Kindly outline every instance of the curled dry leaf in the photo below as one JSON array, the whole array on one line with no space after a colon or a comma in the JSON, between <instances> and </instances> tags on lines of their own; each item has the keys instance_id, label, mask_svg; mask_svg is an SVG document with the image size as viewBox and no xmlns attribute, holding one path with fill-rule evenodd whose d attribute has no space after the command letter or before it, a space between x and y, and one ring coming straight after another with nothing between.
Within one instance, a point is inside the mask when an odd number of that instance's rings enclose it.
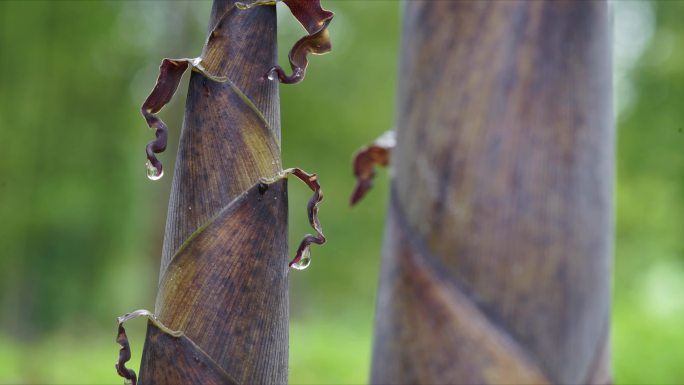
<instances>
[{"instance_id":1,"label":"curled dry leaf","mask_svg":"<svg viewBox=\"0 0 684 385\"><path fill-rule=\"evenodd\" d=\"M156 323L156 318L152 313L147 310L141 309L124 315L117 318L118 324L118 332L116 341L121 347L118 360L115 366L118 374L125 379L127 383L134 385L137 383L137 377L135 371L126 367L125 364L131 359L131 351L126 332L123 326L124 322L136 318L143 316L155 321Z\"/></svg>"},{"instance_id":2,"label":"curled dry leaf","mask_svg":"<svg viewBox=\"0 0 684 385\"><path fill-rule=\"evenodd\" d=\"M307 211L309 222L316 232L316 235L308 234L301 241L294 258L290 261L289 266L298 270L302 270L308 267L310 263L310 245L313 243L320 245L325 243L326 239L322 231L321 225L318 216L318 204L322 201L324 196L318 178L317 174L310 174L298 168L291 168L284 170L281 177L290 174L295 176L306 184L314 193L308 202L307 207ZM269 181L268 179L263 179L262 186Z\"/></svg>"},{"instance_id":3,"label":"curled dry leaf","mask_svg":"<svg viewBox=\"0 0 684 385\"><path fill-rule=\"evenodd\" d=\"M289 84L298 83L304 79L308 61L307 54L313 54L320 55L329 52L332 48L329 33L327 28L335 13L323 9L320 4L320 0L282 0L288 7L297 20L301 23L308 33L294 44L288 56L292 70L292 74L288 76L285 72L279 65L274 66L267 75L272 80L275 74L282 83ZM262 5L274 5L278 0L257 0L250 3L236 3L236 6L241 9L247 9Z\"/></svg>"},{"instance_id":4,"label":"curled dry leaf","mask_svg":"<svg viewBox=\"0 0 684 385\"><path fill-rule=\"evenodd\" d=\"M316 232L316 235L307 234L301 242L298 248L294 259L288 265L297 269L304 269L309 265L310 257L309 247L313 243L320 245L325 243L326 239L322 232L321 226L318 217L318 204L323 200L323 194L316 174L309 174L298 168L292 168L285 171L292 174L304 182L314 193L310 199L307 206L307 210L309 222Z\"/></svg>"},{"instance_id":5,"label":"curled dry leaf","mask_svg":"<svg viewBox=\"0 0 684 385\"><path fill-rule=\"evenodd\" d=\"M154 314L147 310L142 309L118 317L118 331L117 342L122 346L119 359L116 365L117 373L126 379L126 383L137 385L137 377L134 371L125 367L131 356L130 347L123 323L139 317L148 317L148 332L150 345L146 345L146 351L154 351L155 355L144 354L144 359L141 365L141 372L153 367L165 368L154 377L159 383L174 384L203 384L222 385L238 384L225 371L215 364L211 358L181 332L172 330L162 324Z\"/></svg>"},{"instance_id":6,"label":"curled dry leaf","mask_svg":"<svg viewBox=\"0 0 684 385\"><path fill-rule=\"evenodd\" d=\"M373 184L373 180L376 174L375 169L375 165L388 166L390 159L392 150L396 144L395 131L391 130L386 132L377 139L371 144L360 149L354 156L353 169L357 182L350 199L350 205L353 206L360 201L371 188Z\"/></svg>"},{"instance_id":7,"label":"curled dry leaf","mask_svg":"<svg viewBox=\"0 0 684 385\"><path fill-rule=\"evenodd\" d=\"M118 374L122 377L128 382L134 385L137 383L137 377L135 371L131 369L126 368L125 365L131 358L131 354L130 347L126 333L124 328L122 322L119 322L117 336L116 341L121 347L118 360L115 366Z\"/></svg>"},{"instance_id":8,"label":"curled dry leaf","mask_svg":"<svg viewBox=\"0 0 684 385\"><path fill-rule=\"evenodd\" d=\"M155 180L161 178L163 171L162 165L155 155L162 152L166 149L168 137L168 128L164 122L156 115L171 99L175 93L179 84L183 74L189 65L199 72L204 74L208 78L221 82L226 81L226 78L212 75L206 72L201 63L202 58L198 58L164 59L160 65L159 76L153 89L143 104L141 108L142 113L149 127L155 129L156 139L146 146L148 178Z\"/></svg>"}]
</instances>

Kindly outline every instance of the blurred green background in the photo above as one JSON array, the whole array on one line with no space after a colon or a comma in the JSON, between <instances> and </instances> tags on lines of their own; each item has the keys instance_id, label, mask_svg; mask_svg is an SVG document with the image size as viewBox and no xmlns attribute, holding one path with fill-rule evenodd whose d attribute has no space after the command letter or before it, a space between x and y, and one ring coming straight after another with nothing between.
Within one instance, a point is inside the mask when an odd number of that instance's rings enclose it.
<instances>
[{"instance_id":1,"label":"blurred green background","mask_svg":"<svg viewBox=\"0 0 684 385\"><path fill-rule=\"evenodd\" d=\"M122 383L112 368L119 350L115 338L115 317L137 308L152 308L171 177L153 183L144 176L144 145L153 138L138 110L155 81L162 57L193 57L201 51L211 3L207 1L109 1L0 1L0 341L0 383ZM396 1L325 0L323 5L337 13L331 27L334 52L313 59L305 81L297 86L281 86L284 166L296 166L319 173L326 195L320 214L329 243L312 249L314 260L308 271L291 273L291 383L366 383L369 371L373 314L387 193L387 173L381 173L375 188L356 210L349 210L347 202L353 183L350 166L352 152L393 126L399 40L400 4ZM614 369L616 383L681 383L684 379L684 141L684 1L614 1L615 77L618 151L613 343ZM295 245L308 230L304 208L309 192L293 182L290 195L290 244ZM171 128L170 150L162 157L171 176L184 102L184 88L161 114ZM279 33L282 64L292 43L302 35L303 29L279 5ZM128 324L135 362L139 362L145 322Z\"/></svg>"}]
</instances>

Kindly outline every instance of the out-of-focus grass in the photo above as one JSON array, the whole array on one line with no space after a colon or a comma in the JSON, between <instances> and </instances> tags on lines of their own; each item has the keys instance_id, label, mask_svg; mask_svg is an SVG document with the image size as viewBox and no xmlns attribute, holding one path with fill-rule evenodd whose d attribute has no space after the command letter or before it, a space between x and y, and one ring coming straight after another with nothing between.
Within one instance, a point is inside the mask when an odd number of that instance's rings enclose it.
<instances>
[{"instance_id":1,"label":"out-of-focus grass","mask_svg":"<svg viewBox=\"0 0 684 385\"><path fill-rule=\"evenodd\" d=\"M56 332L45 338L29 343L17 341L0 334L0 384L121 384L123 380L115 373L114 364L118 357L119 346L115 341L116 328L113 324L109 335L102 330L79 332L64 329ZM371 323L365 315L355 319L346 315L341 318L320 318L293 320L290 326L290 384L366 384L370 365ZM138 372L144 338L145 320L127 322L126 327L132 350L132 357L128 366Z\"/></svg>"},{"instance_id":2,"label":"out-of-focus grass","mask_svg":"<svg viewBox=\"0 0 684 385\"><path fill-rule=\"evenodd\" d=\"M684 317L684 279L684 268L674 263L659 263L644 272L644 280L640 282L633 295L621 296L621 300L615 303L613 314L613 348L615 380L617 384L664 384L681 383L684 378L684 335L682 324Z\"/></svg>"},{"instance_id":3,"label":"out-of-focus grass","mask_svg":"<svg viewBox=\"0 0 684 385\"><path fill-rule=\"evenodd\" d=\"M17 341L0 334L0 384L122 384L124 380L117 376L114 365L118 357L119 345L115 342L116 332L116 324L111 327L111 334L105 334L102 329L83 331L79 331L62 329L33 342ZM144 340L144 323L141 321L139 326L126 328L132 341L140 341L138 346L133 345L133 362L140 362L141 345Z\"/></svg>"},{"instance_id":4,"label":"out-of-focus grass","mask_svg":"<svg viewBox=\"0 0 684 385\"><path fill-rule=\"evenodd\" d=\"M295 384L364 384L368 382L370 366L372 333L372 324L365 315L355 318L348 316L341 319L328 315L322 321L321 318L298 320L292 320L290 330L290 383Z\"/></svg>"}]
</instances>

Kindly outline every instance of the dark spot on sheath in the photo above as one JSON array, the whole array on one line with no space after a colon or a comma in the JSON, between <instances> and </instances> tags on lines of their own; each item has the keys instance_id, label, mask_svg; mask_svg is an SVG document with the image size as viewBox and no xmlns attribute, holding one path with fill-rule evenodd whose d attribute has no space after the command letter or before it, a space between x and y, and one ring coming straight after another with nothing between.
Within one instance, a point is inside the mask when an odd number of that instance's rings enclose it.
<instances>
[{"instance_id":1,"label":"dark spot on sheath","mask_svg":"<svg viewBox=\"0 0 684 385\"><path fill-rule=\"evenodd\" d=\"M263 195L268 189L269 188L268 185L262 182L259 182L258 186L258 190L261 195Z\"/></svg>"}]
</instances>

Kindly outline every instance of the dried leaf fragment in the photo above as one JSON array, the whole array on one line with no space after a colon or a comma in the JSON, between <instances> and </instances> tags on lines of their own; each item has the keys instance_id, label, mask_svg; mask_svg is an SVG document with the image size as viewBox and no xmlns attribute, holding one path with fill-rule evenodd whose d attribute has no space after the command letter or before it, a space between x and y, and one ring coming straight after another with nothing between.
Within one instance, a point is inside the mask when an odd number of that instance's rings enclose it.
<instances>
[{"instance_id":1,"label":"dried leaf fragment","mask_svg":"<svg viewBox=\"0 0 684 385\"><path fill-rule=\"evenodd\" d=\"M320 0L282 0L288 7L294 16L306 30L308 34L297 41L293 46L288 55L293 74L288 76L280 65L275 65L266 76L273 81L276 75L281 83L290 84L298 83L304 79L308 63L307 54L313 54L320 55L329 52L332 47L329 34L327 28L334 15L333 12L323 9L320 4ZM240 9L247 9L263 5L272 5L281 0L257 0L250 3L236 3L236 7Z\"/></svg>"},{"instance_id":2,"label":"dried leaf fragment","mask_svg":"<svg viewBox=\"0 0 684 385\"><path fill-rule=\"evenodd\" d=\"M353 206L360 201L371 188L373 184L373 180L376 174L375 169L375 165L386 166L389 164L392 150L396 145L396 138L395 131L391 130L386 132L378 138L372 144L362 147L354 156L353 169L357 182L350 199L350 205Z\"/></svg>"}]
</instances>

